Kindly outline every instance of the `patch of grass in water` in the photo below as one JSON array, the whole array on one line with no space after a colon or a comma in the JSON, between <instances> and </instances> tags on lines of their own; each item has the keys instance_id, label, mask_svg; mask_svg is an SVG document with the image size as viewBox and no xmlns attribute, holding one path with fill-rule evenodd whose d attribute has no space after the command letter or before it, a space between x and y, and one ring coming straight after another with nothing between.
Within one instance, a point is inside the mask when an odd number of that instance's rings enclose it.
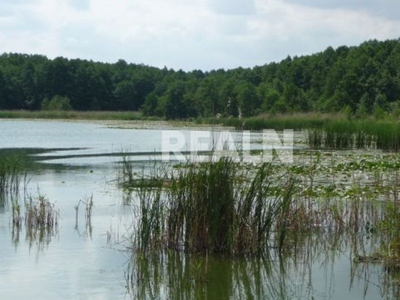
<instances>
[{"instance_id":1,"label":"patch of grass in water","mask_svg":"<svg viewBox=\"0 0 400 300\"><path fill-rule=\"evenodd\" d=\"M24 206L20 205L20 198L12 198L12 234L14 243L17 245L19 240L19 234L24 226L26 233L26 239L31 247L35 241L40 245L46 244L50 242L52 236L56 235L58 231L59 218L60 212L56 210L54 204L52 203L42 194L38 191L37 196L29 195L25 195Z\"/></svg>"},{"instance_id":2,"label":"patch of grass in water","mask_svg":"<svg viewBox=\"0 0 400 300\"><path fill-rule=\"evenodd\" d=\"M21 181L23 174L24 170L23 157L18 155L8 155L2 154L0 157L0 194L4 195L7 194L14 194L19 192Z\"/></svg>"},{"instance_id":3,"label":"patch of grass in water","mask_svg":"<svg viewBox=\"0 0 400 300\"><path fill-rule=\"evenodd\" d=\"M134 244L136 248L144 252L160 249L172 249L196 253L220 253L229 255L256 254L267 250L273 236L285 237L285 222L279 222L279 229L277 220L285 217L286 210L290 207L295 181L290 177L280 177L278 180L283 192L271 197L272 183L271 178L272 164L263 164L252 170L252 175L244 176L237 163L228 158L222 158L218 161L198 164L190 163L184 168L168 170L168 174L155 181L159 184L149 187L147 180L134 182L139 201L139 223L135 233ZM276 239L279 248L283 246L283 239ZM163 184L167 179L169 183L167 187ZM247 178L247 180L237 180L242 178Z\"/></svg>"},{"instance_id":4,"label":"patch of grass in water","mask_svg":"<svg viewBox=\"0 0 400 300\"><path fill-rule=\"evenodd\" d=\"M396 120L377 120L373 119L357 120L337 119L339 120L331 120L317 127L307 127L308 145L313 148L349 149L365 149L374 148L391 151L398 151L400 148L400 123Z\"/></svg>"},{"instance_id":5,"label":"patch of grass in water","mask_svg":"<svg viewBox=\"0 0 400 300\"><path fill-rule=\"evenodd\" d=\"M291 165L274 164L254 165L245 165L226 160L216 162L194 163L189 162L176 168L172 166L153 176L146 175L141 185L136 173L133 191L138 204L138 222L134 230L132 241L135 253L147 254L151 253L180 252L206 254L219 254L230 257L264 254L270 251L293 256L307 238L324 238L322 247L337 249L345 239L351 245L353 257L359 257L363 263L374 262L382 264L395 263L400 259L400 197L399 155L380 152L319 152L306 152ZM373 241L370 248L365 247L366 239ZM148 178L155 178L155 184L148 185Z\"/></svg>"}]
</instances>

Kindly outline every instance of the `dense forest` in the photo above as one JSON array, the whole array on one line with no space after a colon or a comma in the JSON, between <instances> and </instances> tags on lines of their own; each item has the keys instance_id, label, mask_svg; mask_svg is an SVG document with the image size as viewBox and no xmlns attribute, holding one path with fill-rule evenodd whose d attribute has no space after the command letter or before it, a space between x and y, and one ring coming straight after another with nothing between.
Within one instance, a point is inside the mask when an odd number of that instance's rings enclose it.
<instances>
[{"instance_id":1,"label":"dense forest","mask_svg":"<svg viewBox=\"0 0 400 300\"><path fill-rule=\"evenodd\" d=\"M222 69L205 72L198 70L187 72L128 63L122 60L112 64L58 57L52 60L40 55L33 55L5 53L0 56L0 110L69 110L141 110L144 115L176 119L218 116L241 116L246 117L265 113L320 112L344 112L362 116L370 114L399 111L400 105L400 39L380 42L375 40L366 42L356 47L342 46L336 49L329 47L324 51L310 56L288 57L280 62L252 68Z\"/></svg>"}]
</instances>

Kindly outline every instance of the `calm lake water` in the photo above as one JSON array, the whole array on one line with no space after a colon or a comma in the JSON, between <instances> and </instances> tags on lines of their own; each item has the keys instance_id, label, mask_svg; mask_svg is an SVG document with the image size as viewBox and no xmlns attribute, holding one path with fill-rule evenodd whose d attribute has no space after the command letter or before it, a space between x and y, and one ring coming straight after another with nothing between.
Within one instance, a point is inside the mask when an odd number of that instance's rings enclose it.
<instances>
[{"instance_id":1,"label":"calm lake water","mask_svg":"<svg viewBox=\"0 0 400 300\"><path fill-rule=\"evenodd\" d=\"M131 129L111 128L99 123L47 121L13 121L0 121L0 149L10 149L14 152L28 153L37 163L38 167L28 175L27 193L35 196L39 193L49 199L60 213L58 230L42 241L28 237L24 228L19 232L13 232L11 205L6 205L0 209L0 299L161 299L323 299L396 299L382 287L383 267L374 265L354 267L346 239L326 243L326 235L311 237L305 246L284 258L230 260L225 258L186 256L171 253L147 259L132 258L130 251L124 251L129 244L117 243L129 235L129 227L135 217L131 206L124 204L124 195L116 186L116 163L120 159L122 151L130 153L140 169L150 161L158 158L161 150L162 129ZM80 206L77 225L75 207L81 201L93 196L94 203L90 227L85 222L85 206ZM181 130L186 137L190 137L190 130ZM255 142L261 138L255 133L251 138Z\"/></svg>"}]
</instances>

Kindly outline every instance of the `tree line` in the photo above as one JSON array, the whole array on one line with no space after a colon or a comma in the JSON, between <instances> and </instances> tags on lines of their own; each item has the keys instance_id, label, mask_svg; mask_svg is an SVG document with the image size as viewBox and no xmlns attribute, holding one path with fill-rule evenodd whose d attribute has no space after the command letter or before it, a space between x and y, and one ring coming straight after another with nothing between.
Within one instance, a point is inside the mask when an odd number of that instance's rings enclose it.
<instances>
[{"instance_id":1,"label":"tree line","mask_svg":"<svg viewBox=\"0 0 400 300\"><path fill-rule=\"evenodd\" d=\"M124 59L112 64L59 57L52 60L40 55L5 53L0 56L0 109L7 110L23 109L27 110L56 109L127 111L142 111L144 115L175 119L220 116L247 117L265 113L322 112L345 112L361 116L396 111L400 111L400 39L381 41L372 40L353 47L342 46L335 49L329 47L322 52L311 55L298 57L288 57L284 60L250 68L223 69L208 71L195 70L188 72L164 68L161 69L140 64L128 64Z\"/></svg>"}]
</instances>

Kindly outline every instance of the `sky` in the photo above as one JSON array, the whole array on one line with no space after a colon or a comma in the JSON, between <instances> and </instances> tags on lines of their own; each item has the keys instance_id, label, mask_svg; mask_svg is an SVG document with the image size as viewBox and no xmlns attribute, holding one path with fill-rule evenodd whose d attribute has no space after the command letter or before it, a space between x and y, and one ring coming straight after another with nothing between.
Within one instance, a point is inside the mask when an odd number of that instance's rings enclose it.
<instances>
[{"instance_id":1,"label":"sky","mask_svg":"<svg viewBox=\"0 0 400 300\"><path fill-rule=\"evenodd\" d=\"M214 69L230 69L238 67L252 67L280 61L288 56L300 56L320 52L331 46L335 48L344 45L353 46L372 39L383 40L400 38L400 0L394 0L139 0L0 0L0 53L8 52L45 55L50 58L61 56L113 63L121 59L131 63L170 68L188 71L198 69L206 71Z\"/></svg>"}]
</instances>

